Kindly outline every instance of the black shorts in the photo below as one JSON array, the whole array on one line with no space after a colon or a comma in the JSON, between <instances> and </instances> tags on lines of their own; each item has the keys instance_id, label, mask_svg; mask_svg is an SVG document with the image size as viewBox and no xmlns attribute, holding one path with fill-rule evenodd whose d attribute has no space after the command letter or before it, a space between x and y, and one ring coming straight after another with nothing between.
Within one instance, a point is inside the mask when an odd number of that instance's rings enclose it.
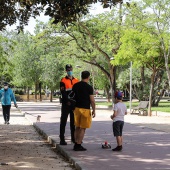
<instances>
[{"instance_id":1,"label":"black shorts","mask_svg":"<svg viewBox=\"0 0 170 170\"><path fill-rule=\"evenodd\" d=\"M115 121L117 122L113 122L113 132L114 136L122 136L123 127L124 125L124 121Z\"/></svg>"}]
</instances>

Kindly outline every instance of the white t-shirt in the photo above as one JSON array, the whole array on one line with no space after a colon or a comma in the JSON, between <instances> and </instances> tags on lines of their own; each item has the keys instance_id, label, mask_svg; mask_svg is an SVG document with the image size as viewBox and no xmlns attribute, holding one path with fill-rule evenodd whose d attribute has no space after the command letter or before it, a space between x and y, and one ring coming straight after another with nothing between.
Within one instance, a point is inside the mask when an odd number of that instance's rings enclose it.
<instances>
[{"instance_id":1,"label":"white t-shirt","mask_svg":"<svg viewBox=\"0 0 170 170\"><path fill-rule=\"evenodd\" d=\"M118 121L124 121L124 116L126 111L127 113L127 108L125 104L121 102L119 102L113 105L113 111L117 111L117 115L118 116L114 117L113 121L115 122Z\"/></svg>"}]
</instances>

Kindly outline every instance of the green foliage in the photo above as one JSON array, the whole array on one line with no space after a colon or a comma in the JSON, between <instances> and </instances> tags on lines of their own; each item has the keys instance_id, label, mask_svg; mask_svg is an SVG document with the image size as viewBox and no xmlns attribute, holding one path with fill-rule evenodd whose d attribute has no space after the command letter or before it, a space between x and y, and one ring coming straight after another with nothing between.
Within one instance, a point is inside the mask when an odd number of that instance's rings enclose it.
<instances>
[{"instance_id":1,"label":"green foliage","mask_svg":"<svg viewBox=\"0 0 170 170\"><path fill-rule=\"evenodd\" d=\"M19 26L18 27L19 29L23 29L23 26L28 24L28 22L31 17L35 18L40 15L41 12L44 11L46 16L47 15L54 19L53 23L56 24L60 22L65 26L68 26L68 24L78 20L81 17L85 15L89 12L88 9L90 4L97 3L97 1L95 0L59 0L55 1L43 0L1 0L0 3L0 10L3 14L0 19L0 30L4 29L6 25L12 25L18 22L19 22ZM106 0L99 0L101 1L104 8L107 8L117 4L118 3L123 2L120 0L110 0L104 1Z\"/></svg>"},{"instance_id":2,"label":"green foliage","mask_svg":"<svg viewBox=\"0 0 170 170\"><path fill-rule=\"evenodd\" d=\"M159 51L160 45L158 41L157 41L156 37L155 37L144 31L139 31L135 29L124 30L124 34L121 39L121 43L122 43L119 50L118 51L117 55L115 55L115 60L112 61L112 63L117 65L122 64L124 65L131 61L133 62L133 65L137 67L150 65L150 61L153 60L159 56L160 56L160 49Z\"/></svg>"},{"instance_id":3,"label":"green foliage","mask_svg":"<svg viewBox=\"0 0 170 170\"><path fill-rule=\"evenodd\" d=\"M23 90L15 90L15 96L16 94L20 95L24 95L24 94Z\"/></svg>"},{"instance_id":4,"label":"green foliage","mask_svg":"<svg viewBox=\"0 0 170 170\"><path fill-rule=\"evenodd\" d=\"M17 86L31 87L35 84L41 83L43 88L47 87L51 90L55 90L59 88L59 82L61 77L65 76L65 71L64 66L69 63L73 65L74 70L74 75L79 78L81 71L86 69L92 73L92 79L91 84L93 84L95 88L100 89L111 86L113 88L114 65L117 65L117 74L116 76L117 88L122 89L129 89L129 62L133 61L133 93L138 99L142 99L143 96L149 94L150 85L151 81L154 85L153 90L155 94L159 90L165 85L163 77L166 79L161 71L165 69L165 62L164 53L168 54L169 46L169 31L168 24L165 23L165 12L168 8L161 3L163 2L155 2L151 0L150 1L134 2L128 5L122 5L121 8L114 8L111 13L106 13L95 16L89 16L85 19L78 22L73 22L72 25L68 25L67 28L63 27L61 23L56 25L50 24L45 24L38 21L35 30L35 35L31 35L28 33L21 33L18 35L11 33L7 37L6 41L0 39L0 55L2 51L3 58L0 62L6 62L2 64L3 74ZM159 19L156 15L148 10L146 10L148 6L151 7L155 7L155 11L162 9L162 11ZM160 23L160 29L158 29L156 23ZM80 65L82 68L76 68L76 65ZM165 5L169 5L168 1L165 1ZM56 18L50 22L56 22ZM49 8L46 14L49 14ZM145 70L143 75L143 73L141 69ZM150 76L152 75L156 76L153 78ZM166 15L169 15L168 10Z\"/></svg>"},{"instance_id":5,"label":"green foliage","mask_svg":"<svg viewBox=\"0 0 170 170\"><path fill-rule=\"evenodd\" d=\"M1 58L0 63L0 73L1 81L5 81L10 82L11 78L12 80L12 75L13 65L11 61L11 57L10 55L12 52L13 48L12 43L8 38L8 36L4 33L3 32L0 36L0 54Z\"/></svg>"}]
</instances>

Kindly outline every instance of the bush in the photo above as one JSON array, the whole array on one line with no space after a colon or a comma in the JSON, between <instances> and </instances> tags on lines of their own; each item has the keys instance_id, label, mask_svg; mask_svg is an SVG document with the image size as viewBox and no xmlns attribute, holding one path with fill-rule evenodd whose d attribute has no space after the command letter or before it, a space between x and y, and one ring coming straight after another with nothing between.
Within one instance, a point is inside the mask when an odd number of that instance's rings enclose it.
<instances>
[{"instance_id":1,"label":"bush","mask_svg":"<svg viewBox=\"0 0 170 170\"><path fill-rule=\"evenodd\" d=\"M16 102L17 101L23 101L23 100L19 95L15 95Z\"/></svg>"},{"instance_id":2,"label":"bush","mask_svg":"<svg viewBox=\"0 0 170 170\"><path fill-rule=\"evenodd\" d=\"M41 95L45 95L45 92L41 92ZM33 95L35 95L35 92L30 93ZM37 93L38 96L40 94L38 90Z\"/></svg>"},{"instance_id":3,"label":"bush","mask_svg":"<svg viewBox=\"0 0 170 170\"><path fill-rule=\"evenodd\" d=\"M21 90L15 90L15 94L24 95L24 92Z\"/></svg>"}]
</instances>

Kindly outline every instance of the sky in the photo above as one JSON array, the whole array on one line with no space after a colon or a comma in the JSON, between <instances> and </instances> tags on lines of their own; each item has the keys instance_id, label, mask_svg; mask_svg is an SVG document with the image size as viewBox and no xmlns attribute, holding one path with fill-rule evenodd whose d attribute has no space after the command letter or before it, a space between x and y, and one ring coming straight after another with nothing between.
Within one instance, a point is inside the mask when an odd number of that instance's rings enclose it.
<instances>
[{"instance_id":1,"label":"sky","mask_svg":"<svg viewBox=\"0 0 170 170\"><path fill-rule=\"evenodd\" d=\"M49 21L49 17L48 16L44 16L43 12L40 16L35 19L33 18L31 18L28 24L28 26L25 26L24 29L26 31L28 31L32 34L34 34L34 28L36 24L36 20L43 21L45 23ZM109 8L103 9L102 5L99 3L95 3L97 4L93 4L90 10L90 14L96 15L97 14L102 13L106 11L108 11L111 9ZM14 25L10 27L8 26L7 25L7 30L11 30L16 29L16 25Z\"/></svg>"}]
</instances>

